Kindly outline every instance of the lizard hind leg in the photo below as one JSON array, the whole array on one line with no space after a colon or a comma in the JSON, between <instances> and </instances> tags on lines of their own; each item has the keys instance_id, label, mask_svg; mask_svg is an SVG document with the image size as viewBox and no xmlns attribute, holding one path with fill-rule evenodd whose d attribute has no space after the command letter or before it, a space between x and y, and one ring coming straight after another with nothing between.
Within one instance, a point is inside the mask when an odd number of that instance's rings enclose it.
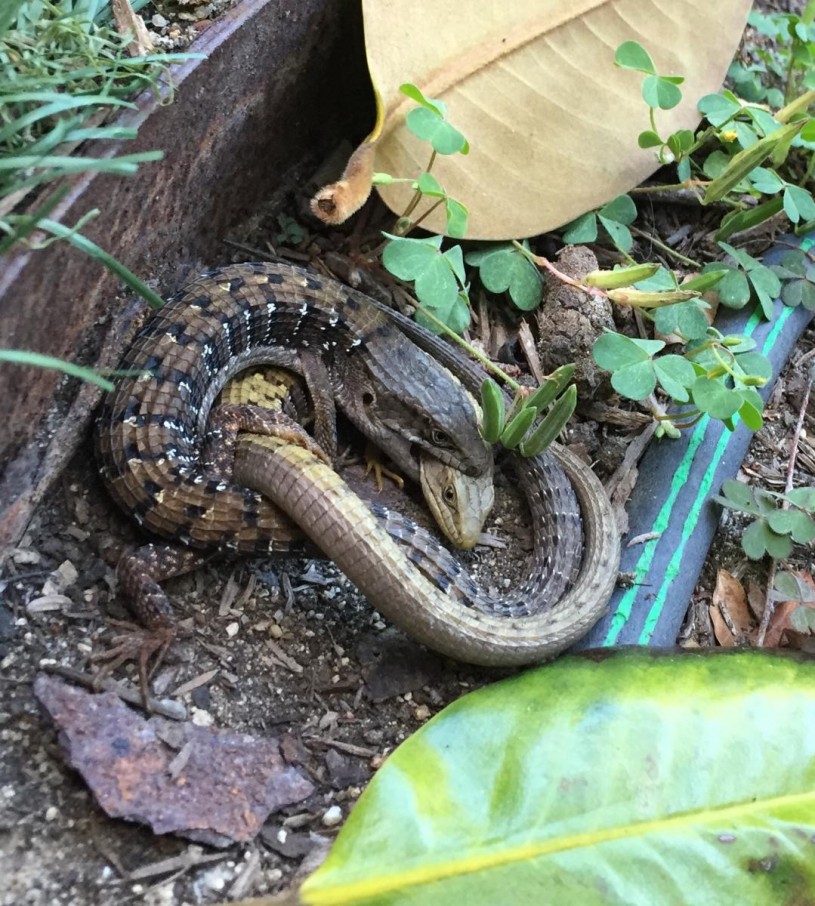
<instances>
[{"instance_id":1,"label":"lizard hind leg","mask_svg":"<svg viewBox=\"0 0 815 906\"><path fill-rule=\"evenodd\" d=\"M110 645L104 650L93 655L97 681L109 675L127 661L137 661L142 699L146 709L148 702L148 682L177 636L178 624L169 598L159 583L167 579L193 571L209 559L207 553L166 544L148 544L122 555L117 566L117 577L120 590L138 624L113 621L109 623L123 630L110 640Z\"/></svg>"},{"instance_id":2,"label":"lizard hind leg","mask_svg":"<svg viewBox=\"0 0 815 906\"><path fill-rule=\"evenodd\" d=\"M331 458L301 425L284 412L253 404L226 403L217 407L210 415L204 449L204 459L208 469L227 479L231 479L237 441L240 432L276 437L285 442L304 447L326 464L331 466Z\"/></svg>"}]
</instances>

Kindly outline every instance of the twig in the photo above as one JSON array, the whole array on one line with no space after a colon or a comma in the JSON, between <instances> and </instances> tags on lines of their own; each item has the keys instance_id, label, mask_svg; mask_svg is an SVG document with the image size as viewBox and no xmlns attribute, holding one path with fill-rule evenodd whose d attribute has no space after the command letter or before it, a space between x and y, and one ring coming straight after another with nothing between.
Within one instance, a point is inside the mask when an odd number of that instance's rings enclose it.
<instances>
[{"instance_id":1,"label":"twig","mask_svg":"<svg viewBox=\"0 0 815 906\"><path fill-rule=\"evenodd\" d=\"M106 678L99 679L93 675L82 672L66 666L51 664L46 664L41 668L44 672L62 677L90 689L96 691L100 690L113 693L129 704L141 707L144 705L140 692L136 688L131 689L113 680ZM187 720L187 710L181 703L165 702L151 697L148 702L151 713L159 715L174 720Z\"/></svg>"},{"instance_id":2,"label":"twig","mask_svg":"<svg viewBox=\"0 0 815 906\"><path fill-rule=\"evenodd\" d=\"M662 250L664 253L674 257L679 261L698 270L701 269L701 264L683 255L664 243L655 236L633 226L629 226L630 231L636 235L651 242L651 244Z\"/></svg>"},{"instance_id":3,"label":"twig","mask_svg":"<svg viewBox=\"0 0 815 906\"><path fill-rule=\"evenodd\" d=\"M815 366L811 366L809 372L793 436L789 455L784 493L787 494L792 490L794 473L801 434L812 387L815 382ZM771 619L775 609L775 601L773 595L773 588L777 566L777 560L773 558L769 566L765 596L765 605L756 641L757 647L763 647L766 634ZM786 500L782 500L782 509L788 509L790 503Z\"/></svg>"}]
</instances>

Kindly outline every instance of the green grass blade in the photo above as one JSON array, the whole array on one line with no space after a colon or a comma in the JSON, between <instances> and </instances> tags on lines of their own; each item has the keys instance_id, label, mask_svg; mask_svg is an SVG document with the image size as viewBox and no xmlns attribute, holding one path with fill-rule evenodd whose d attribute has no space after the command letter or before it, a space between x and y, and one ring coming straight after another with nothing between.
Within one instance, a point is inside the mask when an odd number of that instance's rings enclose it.
<instances>
[{"instance_id":1,"label":"green grass blade","mask_svg":"<svg viewBox=\"0 0 815 906\"><path fill-rule=\"evenodd\" d=\"M54 235L67 240L73 245L101 263L119 277L134 292L141 296L154 308L161 308L164 304L164 300L159 296L125 266L110 254L82 235L59 223L45 218L39 223L40 228Z\"/></svg>"},{"instance_id":2,"label":"green grass blade","mask_svg":"<svg viewBox=\"0 0 815 906\"><path fill-rule=\"evenodd\" d=\"M68 375L79 378L109 391L114 390L114 384L90 368L80 366L68 361L44 354L24 350L0 349L0 361L58 370Z\"/></svg>"}]
</instances>

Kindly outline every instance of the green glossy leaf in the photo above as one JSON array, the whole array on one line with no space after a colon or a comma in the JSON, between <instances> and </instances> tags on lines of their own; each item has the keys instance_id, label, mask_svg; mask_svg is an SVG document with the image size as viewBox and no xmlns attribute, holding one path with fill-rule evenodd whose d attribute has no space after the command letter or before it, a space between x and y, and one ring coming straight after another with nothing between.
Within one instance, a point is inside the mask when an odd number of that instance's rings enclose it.
<instances>
[{"instance_id":1,"label":"green glossy leaf","mask_svg":"<svg viewBox=\"0 0 815 906\"><path fill-rule=\"evenodd\" d=\"M629 195L619 195L606 204L597 213L607 220L612 220L627 225L633 223L637 215L637 210L635 204Z\"/></svg>"},{"instance_id":2,"label":"green glossy leaf","mask_svg":"<svg viewBox=\"0 0 815 906\"><path fill-rule=\"evenodd\" d=\"M638 146L644 149L661 146L662 144L662 140L658 134L650 130L646 130L638 135Z\"/></svg>"},{"instance_id":3,"label":"green glossy leaf","mask_svg":"<svg viewBox=\"0 0 815 906\"><path fill-rule=\"evenodd\" d=\"M432 303L422 300L436 317L457 334L461 334L468 328L470 321L470 311L467 298L464 292L460 291L451 296L436 297ZM442 331L435 323L425 316L422 311L417 311L415 315L416 322L436 335Z\"/></svg>"},{"instance_id":4,"label":"green glossy leaf","mask_svg":"<svg viewBox=\"0 0 815 906\"><path fill-rule=\"evenodd\" d=\"M748 271L759 265L759 261L748 254L744 249L734 247L726 242L721 241L717 244L744 269Z\"/></svg>"},{"instance_id":5,"label":"green glossy leaf","mask_svg":"<svg viewBox=\"0 0 815 906\"><path fill-rule=\"evenodd\" d=\"M763 194L774 194L782 190L785 186L784 182L775 171L761 167L753 169L749 175L749 179L755 189Z\"/></svg>"},{"instance_id":6,"label":"green glossy leaf","mask_svg":"<svg viewBox=\"0 0 815 906\"><path fill-rule=\"evenodd\" d=\"M728 388L719 380L711 379L703 376L697 377L691 389L693 401L699 409L716 419L728 419L737 412L743 403L743 400L739 394Z\"/></svg>"},{"instance_id":7,"label":"green glossy leaf","mask_svg":"<svg viewBox=\"0 0 815 906\"><path fill-rule=\"evenodd\" d=\"M767 517L767 523L774 532L781 534L789 534L792 529L794 521L793 519L794 511L790 510L779 510L772 513Z\"/></svg>"},{"instance_id":8,"label":"green glossy leaf","mask_svg":"<svg viewBox=\"0 0 815 906\"><path fill-rule=\"evenodd\" d=\"M711 124L718 127L741 111L741 105L734 99L723 94L711 94L703 97L698 101L697 108Z\"/></svg>"},{"instance_id":9,"label":"green glossy leaf","mask_svg":"<svg viewBox=\"0 0 815 906\"><path fill-rule=\"evenodd\" d=\"M792 540L785 534L774 533L766 523L762 521L761 525L766 527L764 538L764 543L768 554L775 559L785 559L791 555L793 548Z\"/></svg>"},{"instance_id":10,"label":"green glossy leaf","mask_svg":"<svg viewBox=\"0 0 815 906\"><path fill-rule=\"evenodd\" d=\"M441 185L433 174L429 172L423 172L419 177L416 183L416 188L424 194L434 197L443 197L445 193Z\"/></svg>"},{"instance_id":11,"label":"green glossy leaf","mask_svg":"<svg viewBox=\"0 0 815 906\"><path fill-rule=\"evenodd\" d=\"M777 600L789 600L803 602L815 602L815 591L797 575L786 571L777 571L774 583L774 589L777 593L775 596Z\"/></svg>"},{"instance_id":12,"label":"green glossy leaf","mask_svg":"<svg viewBox=\"0 0 815 906\"><path fill-rule=\"evenodd\" d=\"M657 379L665 391L676 401L682 403L688 402L690 397L689 390L696 380L696 373L690 362L680 356L668 354L654 360L654 367Z\"/></svg>"},{"instance_id":13,"label":"green glossy leaf","mask_svg":"<svg viewBox=\"0 0 815 906\"><path fill-rule=\"evenodd\" d=\"M665 110L671 109L681 102L682 92L672 80L666 77L649 75L643 82L642 91L642 96L648 106Z\"/></svg>"},{"instance_id":14,"label":"green glossy leaf","mask_svg":"<svg viewBox=\"0 0 815 906\"><path fill-rule=\"evenodd\" d=\"M433 109L423 106L409 111L406 117L406 125L414 135L423 140L428 141L437 153L444 155L449 155L459 152L465 155L469 150L469 146L464 136L448 122L442 118Z\"/></svg>"},{"instance_id":15,"label":"green glossy leaf","mask_svg":"<svg viewBox=\"0 0 815 906\"><path fill-rule=\"evenodd\" d=\"M656 388L656 376L653 362L648 360L639 363L630 365L616 370L612 373L611 382L615 390L627 398L634 400L643 400Z\"/></svg>"},{"instance_id":16,"label":"green glossy leaf","mask_svg":"<svg viewBox=\"0 0 815 906\"><path fill-rule=\"evenodd\" d=\"M746 275L740 271L733 269L728 271L715 287L722 304L729 308L740 309L750 300L750 287Z\"/></svg>"},{"instance_id":17,"label":"green glossy leaf","mask_svg":"<svg viewBox=\"0 0 815 906\"><path fill-rule=\"evenodd\" d=\"M748 429L752 431L759 431L764 425L762 413L763 409L763 403L758 396L758 405L756 404L755 397L745 398L742 390L743 402L738 411L740 417Z\"/></svg>"},{"instance_id":18,"label":"green glossy leaf","mask_svg":"<svg viewBox=\"0 0 815 906\"><path fill-rule=\"evenodd\" d=\"M758 509L755 503L753 489L748 485L736 479L728 479L723 484L722 489L726 499L724 501L725 505L739 509L745 512L754 514L758 513Z\"/></svg>"},{"instance_id":19,"label":"green glossy leaf","mask_svg":"<svg viewBox=\"0 0 815 906\"><path fill-rule=\"evenodd\" d=\"M731 159L730 155L721 150L716 150L707 156L702 167L704 175L711 179L715 179L724 173Z\"/></svg>"},{"instance_id":20,"label":"green glossy leaf","mask_svg":"<svg viewBox=\"0 0 815 906\"><path fill-rule=\"evenodd\" d=\"M526 311L534 309L540 302L542 295L542 282L537 269L518 249L510 245L503 245L485 253L468 254L467 259L468 263L477 264L482 282L490 292L501 292L508 291L516 307Z\"/></svg>"},{"instance_id":21,"label":"green glossy leaf","mask_svg":"<svg viewBox=\"0 0 815 906\"><path fill-rule=\"evenodd\" d=\"M529 311L537 308L542 298L543 286L541 278L537 268L525 256L517 255L512 274L509 290L511 298L517 308L523 311Z\"/></svg>"},{"instance_id":22,"label":"green glossy leaf","mask_svg":"<svg viewBox=\"0 0 815 906\"><path fill-rule=\"evenodd\" d=\"M815 513L815 488L809 487L792 488L785 496L789 501L795 505L811 512Z\"/></svg>"},{"instance_id":23,"label":"green glossy leaf","mask_svg":"<svg viewBox=\"0 0 815 906\"><path fill-rule=\"evenodd\" d=\"M810 192L800 187L793 185L789 185L785 187L783 199L785 212L789 218L793 223L798 223L800 219L807 220L815 219L815 203Z\"/></svg>"},{"instance_id":24,"label":"green glossy leaf","mask_svg":"<svg viewBox=\"0 0 815 906\"><path fill-rule=\"evenodd\" d=\"M599 661L570 657L472 693L444 710L392 753L359 800L324 863L300 889L302 901L311 906L425 906L518 904L522 906L712 906L717 903L744 906L810 902L815 892L815 664L777 655L741 651L725 654L660 655L626 652Z\"/></svg>"},{"instance_id":25,"label":"green glossy leaf","mask_svg":"<svg viewBox=\"0 0 815 906\"><path fill-rule=\"evenodd\" d=\"M434 260L440 257L441 236L421 240L399 237L384 233L389 240L382 253L382 261L387 270L399 279L406 280L414 280L430 266Z\"/></svg>"},{"instance_id":26,"label":"green glossy leaf","mask_svg":"<svg viewBox=\"0 0 815 906\"><path fill-rule=\"evenodd\" d=\"M815 285L804 279L796 279L787 283L782 287L781 296L783 302L790 307L794 307L801 305L811 311L815 311Z\"/></svg>"},{"instance_id":27,"label":"green glossy leaf","mask_svg":"<svg viewBox=\"0 0 815 906\"><path fill-rule=\"evenodd\" d=\"M438 116L443 118L446 114L446 105L441 101L426 98L419 88L411 83L404 83L399 87L400 92L422 106L432 111Z\"/></svg>"},{"instance_id":28,"label":"green glossy leaf","mask_svg":"<svg viewBox=\"0 0 815 906\"><path fill-rule=\"evenodd\" d=\"M466 275L464 265L463 251L460 245L454 244L442 254L441 258L451 269L462 286L466 285Z\"/></svg>"},{"instance_id":29,"label":"green glossy leaf","mask_svg":"<svg viewBox=\"0 0 815 906\"><path fill-rule=\"evenodd\" d=\"M688 339L704 337L709 326L706 316L695 301L687 301L657 309L655 313L654 324L657 331L665 335L677 333Z\"/></svg>"},{"instance_id":30,"label":"green glossy leaf","mask_svg":"<svg viewBox=\"0 0 815 906\"><path fill-rule=\"evenodd\" d=\"M445 310L454 304L459 290L458 284L452 269L440 255L431 261L428 266L415 279L414 285L417 297L422 304L434 309Z\"/></svg>"},{"instance_id":31,"label":"green glossy leaf","mask_svg":"<svg viewBox=\"0 0 815 906\"><path fill-rule=\"evenodd\" d=\"M446 231L449 236L453 238L461 238L465 236L467 231L469 212L468 208L456 199L447 196L445 199L446 223Z\"/></svg>"},{"instance_id":32,"label":"green glossy leaf","mask_svg":"<svg viewBox=\"0 0 815 906\"><path fill-rule=\"evenodd\" d=\"M800 544L808 544L815 539L815 520L800 510L791 510L792 518L789 533L793 540Z\"/></svg>"},{"instance_id":33,"label":"green glossy leaf","mask_svg":"<svg viewBox=\"0 0 815 906\"><path fill-rule=\"evenodd\" d=\"M766 381L770 380L772 376L772 365L769 359L760 353L756 352L747 352L736 355L736 362L740 370L746 375L750 375L758 377Z\"/></svg>"},{"instance_id":34,"label":"green glossy leaf","mask_svg":"<svg viewBox=\"0 0 815 906\"><path fill-rule=\"evenodd\" d=\"M593 347L593 358L597 365L609 371L613 371L619 368L648 361L651 355L665 347L663 342L651 352L637 343L631 338L608 330L596 340Z\"/></svg>"},{"instance_id":35,"label":"green glossy leaf","mask_svg":"<svg viewBox=\"0 0 815 906\"><path fill-rule=\"evenodd\" d=\"M615 53L614 62L619 67L652 74L657 73L653 62L646 49L636 41L631 40L625 42L618 47Z\"/></svg>"},{"instance_id":36,"label":"green glossy leaf","mask_svg":"<svg viewBox=\"0 0 815 906\"><path fill-rule=\"evenodd\" d=\"M630 251L633 246L633 238L627 226L615 220L608 219L598 212L597 218L606 230L614 245L624 252Z\"/></svg>"},{"instance_id":37,"label":"green glossy leaf","mask_svg":"<svg viewBox=\"0 0 815 906\"><path fill-rule=\"evenodd\" d=\"M598 234L596 215L592 212L588 212L568 224L564 227L563 238L564 242L571 244L581 244L590 243L596 241Z\"/></svg>"},{"instance_id":38,"label":"green glossy leaf","mask_svg":"<svg viewBox=\"0 0 815 906\"><path fill-rule=\"evenodd\" d=\"M796 607L790 614L789 619L790 625L795 631L812 634L815 629L815 610L809 607Z\"/></svg>"},{"instance_id":39,"label":"green glossy leaf","mask_svg":"<svg viewBox=\"0 0 815 906\"><path fill-rule=\"evenodd\" d=\"M759 560L763 558L767 552L766 541L766 537L770 531L763 519L752 523L746 527L742 535L742 547L748 557L754 560Z\"/></svg>"}]
</instances>

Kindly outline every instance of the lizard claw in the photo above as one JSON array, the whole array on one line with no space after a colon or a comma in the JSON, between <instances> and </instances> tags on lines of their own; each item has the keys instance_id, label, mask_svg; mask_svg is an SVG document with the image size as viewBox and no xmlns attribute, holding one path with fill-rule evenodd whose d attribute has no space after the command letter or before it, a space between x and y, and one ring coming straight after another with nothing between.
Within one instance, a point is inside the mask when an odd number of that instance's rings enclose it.
<instances>
[{"instance_id":1,"label":"lizard claw","mask_svg":"<svg viewBox=\"0 0 815 906\"><path fill-rule=\"evenodd\" d=\"M379 452L370 442L366 447L365 453L366 469L365 473L366 477L373 472L378 492L382 491L384 486L384 477L388 478L394 482L400 490L404 488L404 479L397 473L389 469L382 464Z\"/></svg>"},{"instance_id":2,"label":"lizard claw","mask_svg":"<svg viewBox=\"0 0 815 906\"><path fill-rule=\"evenodd\" d=\"M94 678L97 684L127 662L132 661L138 663L140 693L145 710L150 711L149 681L162 662L168 650L176 638L177 633L175 626L167 626L149 630L128 622L111 620L109 624L124 630L110 640L110 646L91 656L91 662L95 665Z\"/></svg>"}]
</instances>

